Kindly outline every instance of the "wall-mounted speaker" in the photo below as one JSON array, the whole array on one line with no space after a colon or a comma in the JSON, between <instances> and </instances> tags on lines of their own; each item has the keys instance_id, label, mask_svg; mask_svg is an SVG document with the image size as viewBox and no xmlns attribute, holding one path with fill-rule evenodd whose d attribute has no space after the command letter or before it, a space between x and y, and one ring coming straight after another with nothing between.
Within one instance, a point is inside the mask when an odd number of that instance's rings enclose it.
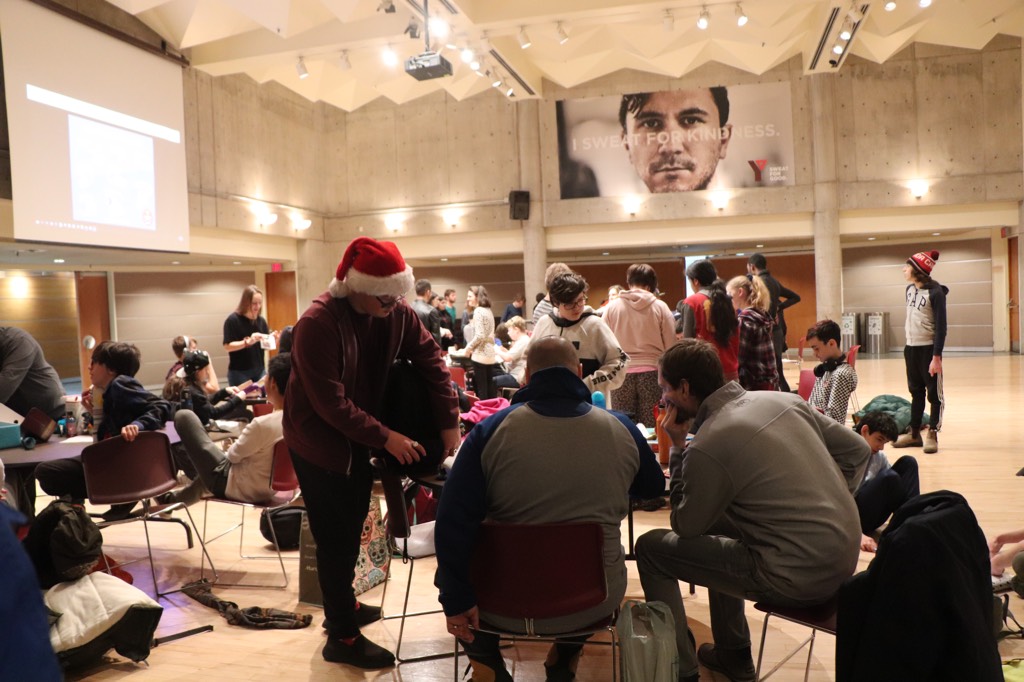
<instances>
[{"instance_id":1,"label":"wall-mounted speaker","mask_svg":"<svg viewBox=\"0 0 1024 682\"><path fill-rule=\"evenodd\" d=\"M530 212L530 195L529 191L511 191L508 198L510 219L515 220L528 220Z\"/></svg>"}]
</instances>

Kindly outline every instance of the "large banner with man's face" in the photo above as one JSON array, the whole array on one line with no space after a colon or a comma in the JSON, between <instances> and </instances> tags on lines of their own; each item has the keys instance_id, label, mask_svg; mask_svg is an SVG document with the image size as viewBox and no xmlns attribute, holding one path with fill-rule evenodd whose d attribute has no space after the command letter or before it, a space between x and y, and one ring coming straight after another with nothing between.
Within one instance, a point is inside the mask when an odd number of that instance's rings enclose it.
<instances>
[{"instance_id":1,"label":"large banner with man's face","mask_svg":"<svg viewBox=\"0 0 1024 682\"><path fill-rule=\"evenodd\" d=\"M557 101L561 198L610 197L637 194L794 185L794 147L790 83L759 84L663 91Z\"/></svg>"}]
</instances>

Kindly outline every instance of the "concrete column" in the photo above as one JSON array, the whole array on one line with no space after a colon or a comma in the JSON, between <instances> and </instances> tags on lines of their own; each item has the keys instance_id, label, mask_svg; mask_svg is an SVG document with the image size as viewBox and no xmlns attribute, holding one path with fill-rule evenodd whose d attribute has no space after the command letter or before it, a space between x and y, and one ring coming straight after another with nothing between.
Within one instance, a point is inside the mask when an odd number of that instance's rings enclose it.
<instances>
[{"instance_id":1,"label":"concrete column","mask_svg":"<svg viewBox=\"0 0 1024 682\"><path fill-rule=\"evenodd\" d=\"M541 110L536 101L523 101L516 104L518 137L520 188L529 190L531 194L530 220L521 221L523 237L524 294L526 298L526 312L532 312L535 294L544 290L544 275L547 265L546 236L544 226L544 218L541 173L540 122Z\"/></svg>"},{"instance_id":2,"label":"concrete column","mask_svg":"<svg viewBox=\"0 0 1024 682\"><path fill-rule=\"evenodd\" d=\"M526 305L525 309L528 313L532 313L535 294L544 290L544 276L547 265L546 238L543 222L539 215L528 221L523 221L523 259Z\"/></svg>"},{"instance_id":3,"label":"concrete column","mask_svg":"<svg viewBox=\"0 0 1024 682\"><path fill-rule=\"evenodd\" d=\"M839 231L838 190L836 170L835 93L835 82L833 76L826 74L809 76L809 89L811 105L814 195L815 203L813 223L817 304L817 318L838 320L843 308L842 289L842 256Z\"/></svg>"}]
</instances>

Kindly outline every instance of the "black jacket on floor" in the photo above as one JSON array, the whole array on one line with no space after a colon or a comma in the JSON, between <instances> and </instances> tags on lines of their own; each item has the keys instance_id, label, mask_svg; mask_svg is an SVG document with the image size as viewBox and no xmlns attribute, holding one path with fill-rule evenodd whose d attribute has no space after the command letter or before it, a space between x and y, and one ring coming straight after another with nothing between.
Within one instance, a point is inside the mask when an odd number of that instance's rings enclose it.
<instances>
[{"instance_id":1,"label":"black jacket on floor","mask_svg":"<svg viewBox=\"0 0 1024 682\"><path fill-rule=\"evenodd\" d=\"M836 657L837 682L921 682L926 681L981 682L1002 680L1001 662L991 626L993 603L987 542L970 507L961 495L946 490L915 497L898 509L879 542L877 554L867 569L849 579L840 592Z\"/></svg>"}]
</instances>

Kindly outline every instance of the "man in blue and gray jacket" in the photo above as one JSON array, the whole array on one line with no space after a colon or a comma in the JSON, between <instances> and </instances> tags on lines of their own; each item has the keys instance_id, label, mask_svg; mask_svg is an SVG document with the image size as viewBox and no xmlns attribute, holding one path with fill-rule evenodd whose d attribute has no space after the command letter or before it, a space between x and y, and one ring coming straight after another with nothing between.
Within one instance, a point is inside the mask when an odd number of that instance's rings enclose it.
<instances>
[{"instance_id":1,"label":"man in blue and gray jacket","mask_svg":"<svg viewBox=\"0 0 1024 682\"><path fill-rule=\"evenodd\" d=\"M449 477L438 510L434 536L438 566L435 580L451 634L459 638L471 661L476 679L512 680L499 653L497 636L470 630L482 619L500 627L521 627L521 621L510 622L479 611L469 577L470 561L479 527L484 520L511 523L596 522L602 524L608 592L604 604L571 617L534 622L538 634L568 631L586 626L614 612L624 597L627 579L619 524L629 511L629 497L653 498L664 494L665 477L643 436L632 422L622 414L595 408L585 385L578 375L578 362L573 344L555 336L536 340L527 351L527 386L516 393L511 406L476 425L463 444ZM572 679L582 645L578 643L558 643L545 662L549 679Z\"/></svg>"}]
</instances>

